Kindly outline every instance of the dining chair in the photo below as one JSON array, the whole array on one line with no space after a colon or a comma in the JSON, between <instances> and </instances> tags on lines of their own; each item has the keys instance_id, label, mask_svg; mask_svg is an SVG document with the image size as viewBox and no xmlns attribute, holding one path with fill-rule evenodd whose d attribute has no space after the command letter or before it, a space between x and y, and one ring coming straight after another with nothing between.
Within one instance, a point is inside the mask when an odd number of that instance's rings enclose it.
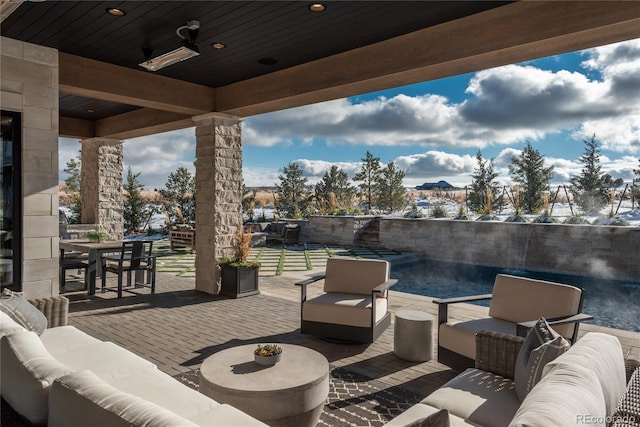
<instances>
[{"instance_id":1,"label":"dining chair","mask_svg":"<svg viewBox=\"0 0 640 427\"><path fill-rule=\"evenodd\" d=\"M84 270L85 277L88 273L88 266L89 268L88 256L79 252L67 251L60 249L59 266L59 292L63 294L66 290L66 270L80 269ZM87 289L86 284L84 289Z\"/></svg>"},{"instance_id":2,"label":"dining chair","mask_svg":"<svg viewBox=\"0 0 640 427\"><path fill-rule=\"evenodd\" d=\"M156 258L152 253L152 241L128 241L123 243L119 253L104 254L101 256L102 276L102 288L103 292L109 290L106 285L107 272L118 274L117 289L118 298L122 298L123 288L123 276L126 271L127 275L127 286L131 287L131 273L142 272L142 280L134 283L135 287L151 287L151 294L155 293L156 269ZM144 281L144 273L147 272L147 277Z\"/></svg>"}]
</instances>

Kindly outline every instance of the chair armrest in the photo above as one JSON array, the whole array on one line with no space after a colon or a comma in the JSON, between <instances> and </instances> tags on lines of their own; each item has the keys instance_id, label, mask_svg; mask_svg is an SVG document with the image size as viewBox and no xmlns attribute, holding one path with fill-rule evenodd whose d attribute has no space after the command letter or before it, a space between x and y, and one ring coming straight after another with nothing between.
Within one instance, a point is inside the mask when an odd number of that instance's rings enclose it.
<instances>
[{"instance_id":1,"label":"chair armrest","mask_svg":"<svg viewBox=\"0 0 640 427\"><path fill-rule=\"evenodd\" d=\"M447 304L458 303L469 302L474 301L487 300L492 298L492 294L480 294L482 295L477 295L460 297L443 299L435 299L431 302L438 304Z\"/></svg>"},{"instance_id":2,"label":"chair armrest","mask_svg":"<svg viewBox=\"0 0 640 427\"><path fill-rule=\"evenodd\" d=\"M377 294L383 293L387 290L392 286L396 284L398 280L396 279L390 279L372 289L372 294L374 294L379 293Z\"/></svg>"},{"instance_id":3,"label":"chair armrest","mask_svg":"<svg viewBox=\"0 0 640 427\"><path fill-rule=\"evenodd\" d=\"M56 296L50 297L28 300L28 301L46 316L48 324L48 328L67 325L68 319L68 315L69 299L63 296Z\"/></svg>"},{"instance_id":4,"label":"chair armrest","mask_svg":"<svg viewBox=\"0 0 640 427\"><path fill-rule=\"evenodd\" d=\"M301 288L301 302L302 304L306 301L307 297L307 286L310 284L325 278L325 277L324 273L323 275L317 275L305 280L295 283L295 286L300 286Z\"/></svg>"},{"instance_id":5,"label":"chair armrest","mask_svg":"<svg viewBox=\"0 0 640 427\"><path fill-rule=\"evenodd\" d=\"M487 300L492 298L492 294L482 294L480 295L466 296L462 297L443 299L435 299L431 302L438 304L438 325L448 322L448 308L449 304L468 302L476 301Z\"/></svg>"},{"instance_id":6,"label":"chair armrest","mask_svg":"<svg viewBox=\"0 0 640 427\"><path fill-rule=\"evenodd\" d=\"M578 313L578 314L562 317L550 319L546 319L548 324L551 326L558 325L573 323L579 324L580 322L588 320L593 320L594 316L583 313ZM517 335L523 337L528 333L528 330L534 327L538 320L537 319L531 321L521 322L517 324Z\"/></svg>"},{"instance_id":7,"label":"chair armrest","mask_svg":"<svg viewBox=\"0 0 640 427\"><path fill-rule=\"evenodd\" d=\"M305 280L295 283L295 286L305 286L312 283L320 280L325 278L325 275L317 275Z\"/></svg>"},{"instance_id":8,"label":"chair armrest","mask_svg":"<svg viewBox=\"0 0 640 427\"><path fill-rule=\"evenodd\" d=\"M476 354L475 367L510 379L514 379L515 365L518 354L525 338L492 331L482 330L476 334Z\"/></svg>"}]
</instances>

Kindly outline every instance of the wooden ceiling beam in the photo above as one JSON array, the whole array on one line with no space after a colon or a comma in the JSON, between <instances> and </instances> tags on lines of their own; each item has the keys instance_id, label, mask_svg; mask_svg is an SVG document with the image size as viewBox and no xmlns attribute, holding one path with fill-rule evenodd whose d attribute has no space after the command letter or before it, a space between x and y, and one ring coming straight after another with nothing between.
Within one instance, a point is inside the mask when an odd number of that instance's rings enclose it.
<instances>
[{"instance_id":1,"label":"wooden ceiling beam","mask_svg":"<svg viewBox=\"0 0 640 427\"><path fill-rule=\"evenodd\" d=\"M301 65L226 86L217 89L217 111L236 115L247 116L401 86L587 48L640 37L640 1L528 1L524 0L488 11Z\"/></svg>"},{"instance_id":2,"label":"wooden ceiling beam","mask_svg":"<svg viewBox=\"0 0 640 427\"><path fill-rule=\"evenodd\" d=\"M182 114L146 108L142 108L126 113L99 120L95 122L95 136L122 139L126 139L155 134L181 129L194 126L191 115Z\"/></svg>"},{"instance_id":3,"label":"wooden ceiling beam","mask_svg":"<svg viewBox=\"0 0 640 427\"><path fill-rule=\"evenodd\" d=\"M214 88L157 75L144 71L131 69L69 54L59 51L59 89L61 93L149 108L181 114L196 115L214 111L216 92Z\"/></svg>"},{"instance_id":4,"label":"wooden ceiling beam","mask_svg":"<svg viewBox=\"0 0 640 427\"><path fill-rule=\"evenodd\" d=\"M90 120L86 120L63 116L59 117L59 136L63 137L84 139L87 138L91 138L95 136L94 122Z\"/></svg>"}]
</instances>

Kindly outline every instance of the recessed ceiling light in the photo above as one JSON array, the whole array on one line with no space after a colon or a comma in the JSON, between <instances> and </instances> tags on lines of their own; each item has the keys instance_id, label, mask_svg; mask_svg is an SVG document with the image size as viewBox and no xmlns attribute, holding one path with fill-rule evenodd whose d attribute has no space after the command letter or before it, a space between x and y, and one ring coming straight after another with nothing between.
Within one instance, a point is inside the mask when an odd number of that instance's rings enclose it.
<instances>
[{"instance_id":1,"label":"recessed ceiling light","mask_svg":"<svg viewBox=\"0 0 640 427\"><path fill-rule=\"evenodd\" d=\"M258 64L259 63L263 65L275 65L277 62L277 60L273 58L262 58L258 60Z\"/></svg>"},{"instance_id":2,"label":"recessed ceiling light","mask_svg":"<svg viewBox=\"0 0 640 427\"><path fill-rule=\"evenodd\" d=\"M121 17L126 15L126 13L123 9L115 8L107 8L106 10L109 14L117 17Z\"/></svg>"},{"instance_id":3,"label":"recessed ceiling light","mask_svg":"<svg viewBox=\"0 0 640 427\"><path fill-rule=\"evenodd\" d=\"M211 44L211 47L215 49L223 49L227 46L223 43L217 42L215 42Z\"/></svg>"},{"instance_id":4,"label":"recessed ceiling light","mask_svg":"<svg viewBox=\"0 0 640 427\"><path fill-rule=\"evenodd\" d=\"M326 10L326 6L324 4L320 3L313 3L308 6L308 9L313 12L322 12Z\"/></svg>"}]
</instances>

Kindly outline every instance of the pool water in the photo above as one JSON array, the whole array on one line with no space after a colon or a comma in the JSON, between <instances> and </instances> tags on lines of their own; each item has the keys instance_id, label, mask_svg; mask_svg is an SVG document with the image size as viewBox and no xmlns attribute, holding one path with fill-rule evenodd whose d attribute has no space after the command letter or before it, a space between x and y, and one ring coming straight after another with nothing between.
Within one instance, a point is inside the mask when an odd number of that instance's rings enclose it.
<instances>
[{"instance_id":1,"label":"pool water","mask_svg":"<svg viewBox=\"0 0 640 427\"><path fill-rule=\"evenodd\" d=\"M573 285L584 289L583 312L595 317L589 323L620 329L640 332L640 282L610 280L591 277L514 270L465 264L424 260L391 267L391 277L399 280L391 289L397 291L440 298L446 298L491 293L496 274L508 274ZM488 306L490 301L480 301L475 304Z\"/></svg>"}]
</instances>

